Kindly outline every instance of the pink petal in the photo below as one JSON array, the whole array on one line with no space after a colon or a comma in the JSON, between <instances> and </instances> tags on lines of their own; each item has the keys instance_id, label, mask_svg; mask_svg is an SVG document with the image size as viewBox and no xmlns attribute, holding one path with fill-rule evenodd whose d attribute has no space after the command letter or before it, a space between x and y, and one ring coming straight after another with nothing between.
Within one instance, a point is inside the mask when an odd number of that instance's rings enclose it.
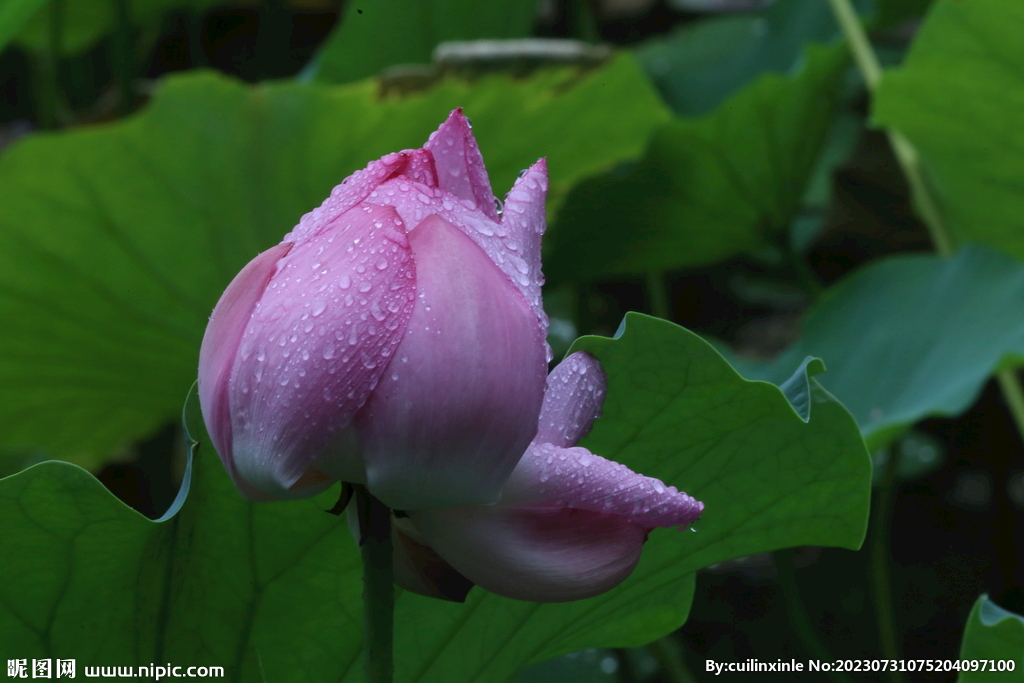
<instances>
[{"instance_id":1,"label":"pink petal","mask_svg":"<svg viewBox=\"0 0 1024 683\"><path fill-rule=\"evenodd\" d=\"M350 210L369 196L379 184L403 171L408 164L410 152L399 152L387 155L376 161L370 162L366 168L355 172L334 188L328 198L319 207L301 217L299 224L291 232L286 235L283 241L299 242L313 238L326 229L342 214Z\"/></svg>"},{"instance_id":2,"label":"pink petal","mask_svg":"<svg viewBox=\"0 0 1024 683\"><path fill-rule=\"evenodd\" d=\"M607 378L598 360L587 352L577 352L567 357L549 374L546 384L544 400L540 415L538 435L533 440L534 445L545 443L564 448L573 446L590 431L593 422L600 414L607 387Z\"/></svg>"},{"instance_id":3,"label":"pink petal","mask_svg":"<svg viewBox=\"0 0 1024 683\"><path fill-rule=\"evenodd\" d=\"M624 580L635 567L648 532L655 526L685 526L696 520L704 505L657 480L634 473L622 465L591 454L584 448L563 449L549 444L533 444L520 461L502 491L502 499L497 505L409 511L408 522L414 525L419 537L467 579L494 593L515 599L551 602L581 599L602 593Z\"/></svg>"},{"instance_id":4,"label":"pink petal","mask_svg":"<svg viewBox=\"0 0 1024 683\"><path fill-rule=\"evenodd\" d=\"M518 178L505 200L501 224L507 234L504 240L505 248L521 257L523 263L516 262L524 287L524 294L547 329L547 320L541 299L541 287L544 281L541 265L541 238L546 228L545 203L548 186L546 159L540 159Z\"/></svg>"},{"instance_id":5,"label":"pink petal","mask_svg":"<svg viewBox=\"0 0 1024 683\"><path fill-rule=\"evenodd\" d=\"M633 472L628 467L593 454L583 447L561 448L548 444L532 444L520 461L502 491L502 505L519 506L551 506L566 507L621 516L645 528L686 526L700 518L704 505L672 486L667 486L659 480Z\"/></svg>"},{"instance_id":6,"label":"pink petal","mask_svg":"<svg viewBox=\"0 0 1024 683\"><path fill-rule=\"evenodd\" d=\"M406 333L383 380L358 418L370 490L392 508L404 510L496 501L502 485L536 432L546 372L544 341L535 318L521 296L483 252L459 230L437 216L428 217L409 234L417 269L418 300Z\"/></svg>"},{"instance_id":7,"label":"pink petal","mask_svg":"<svg viewBox=\"0 0 1024 683\"><path fill-rule=\"evenodd\" d=\"M498 222L498 214L495 207L496 202L491 187L482 156L469 124L460 107L452 111L448 118L437 131L431 134L424 148L432 153L437 171L438 186L456 197L474 202L478 210L492 221Z\"/></svg>"},{"instance_id":8,"label":"pink petal","mask_svg":"<svg viewBox=\"0 0 1024 683\"><path fill-rule=\"evenodd\" d=\"M214 446L232 477L240 487L245 485L238 475L234 465L229 394L229 378L245 327L279 264L280 260L288 254L293 245L286 242L271 248L258 255L239 272L226 289L215 307L205 333L200 351L198 388L203 417Z\"/></svg>"},{"instance_id":9,"label":"pink petal","mask_svg":"<svg viewBox=\"0 0 1024 683\"><path fill-rule=\"evenodd\" d=\"M473 584L436 553L430 546L423 543L412 524L405 519L395 519L392 531L394 577L396 585L423 596L463 603Z\"/></svg>"},{"instance_id":10,"label":"pink petal","mask_svg":"<svg viewBox=\"0 0 1024 683\"><path fill-rule=\"evenodd\" d=\"M435 551L467 579L493 593L514 599L542 602L560 602L588 598L613 588L630 574L638 561L648 531L644 527L617 516L566 508L515 508L498 505L493 507L477 506L410 512L410 519Z\"/></svg>"},{"instance_id":11,"label":"pink petal","mask_svg":"<svg viewBox=\"0 0 1024 683\"><path fill-rule=\"evenodd\" d=\"M519 290L536 315L542 334L546 337L547 319L541 301L541 286L543 279L539 269L539 236L535 243L527 241L536 251L536 270L531 265L533 257L524 252L524 242L501 223L496 223L479 211L471 200L461 199L443 190L428 187L403 175L387 180L378 188L376 197L372 196L366 201L394 206L407 225L417 225L430 215L437 215L456 227L475 242ZM533 281L531 277L539 277L540 281Z\"/></svg>"},{"instance_id":12,"label":"pink petal","mask_svg":"<svg viewBox=\"0 0 1024 683\"><path fill-rule=\"evenodd\" d=\"M408 164L401 174L412 180L432 188L438 188L438 179L433 156L430 152L424 149L419 149L415 150L407 150L408 158Z\"/></svg>"},{"instance_id":13,"label":"pink petal","mask_svg":"<svg viewBox=\"0 0 1024 683\"><path fill-rule=\"evenodd\" d=\"M288 491L312 465L331 476L357 482L365 479L355 435L345 429L378 383L405 332L415 301L415 266L403 226L393 208L363 205L344 213L314 237L293 247L264 293L243 336L230 382L231 411L235 462L241 475L252 485L276 497L292 497Z\"/></svg>"}]
</instances>

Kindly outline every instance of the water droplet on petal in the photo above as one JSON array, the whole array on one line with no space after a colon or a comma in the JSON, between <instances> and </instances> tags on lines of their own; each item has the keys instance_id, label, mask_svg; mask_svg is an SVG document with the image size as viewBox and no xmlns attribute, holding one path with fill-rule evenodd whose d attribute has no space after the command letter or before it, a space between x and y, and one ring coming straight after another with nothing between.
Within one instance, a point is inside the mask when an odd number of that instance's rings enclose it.
<instances>
[{"instance_id":1,"label":"water droplet on petal","mask_svg":"<svg viewBox=\"0 0 1024 683\"><path fill-rule=\"evenodd\" d=\"M327 306L326 302L322 301L315 301L312 306L311 313L312 317L316 317L320 315L326 310Z\"/></svg>"},{"instance_id":2,"label":"water droplet on petal","mask_svg":"<svg viewBox=\"0 0 1024 683\"><path fill-rule=\"evenodd\" d=\"M338 283L340 288L344 290L344 289L348 289L351 285L351 280L350 276L346 274L347 275L342 275L339 279Z\"/></svg>"}]
</instances>

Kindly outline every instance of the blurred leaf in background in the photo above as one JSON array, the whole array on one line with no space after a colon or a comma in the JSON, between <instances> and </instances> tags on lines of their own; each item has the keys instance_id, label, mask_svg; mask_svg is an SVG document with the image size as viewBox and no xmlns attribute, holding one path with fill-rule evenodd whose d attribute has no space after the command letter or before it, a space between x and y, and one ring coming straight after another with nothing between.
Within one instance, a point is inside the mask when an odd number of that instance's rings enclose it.
<instances>
[{"instance_id":1,"label":"blurred leaf in background","mask_svg":"<svg viewBox=\"0 0 1024 683\"><path fill-rule=\"evenodd\" d=\"M834 42L840 35L828 3L817 0L777 0L762 11L708 18L681 25L666 37L651 38L636 48L637 54L669 105L681 116L698 116L709 113L737 91L766 72L790 74L801 69L806 44ZM858 6L865 8L869 4L861 1Z\"/></svg>"},{"instance_id":2,"label":"blurred leaf in background","mask_svg":"<svg viewBox=\"0 0 1024 683\"><path fill-rule=\"evenodd\" d=\"M962 672L958 678L958 683L975 683L985 681L1004 683L1020 681L1024 671L1024 617L1001 608L989 599L988 595L982 595L977 600L968 618L959 656L961 660L984 660L990 670L973 672ZM991 670L992 665L1008 660L1014 662L1014 669L1010 671Z\"/></svg>"},{"instance_id":3,"label":"blurred leaf in background","mask_svg":"<svg viewBox=\"0 0 1024 683\"><path fill-rule=\"evenodd\" d=\"M679 119L657 129L642 159L634 167L585 181L572 190L546 243L548 279L595 279L707 264L759 248L768 241L789 240L785 236L802 197L832 114L838 81L848 63L844 46L810 47L803 68L793 75L765 74L702 119Z\"/></svg>"},{"instance_id":4,"label":"blurred leaf in background","mask_svg":"<svg viewBox=\"0 0 1024 683\"><path fill-rule=\"evenodd\" d=\"M30 138L12 147L0 159L0 232L7 247L0 258L0 314L8 325L0 346L0 423L4 424L0 447L40 446L56 456L92 467L124 442L141 438L174 417L196 372L198 348L209 313L225 285L251 257L276 242L350 173L391 150L419 147L453 107L462 105L477 122L478 138L497 192L510 188L518 172L546 153L551 171L551 200L553 207L576 179L599 172L640 152L651 129L668 117L632 59L625 55L585 74L569 68L543 72L526 80L497 75L469 85L452 79L413 96L378 99L376 80L332 88L288 82L251 88L210 72L170 78L145 112L118 124Z\"/></svg>"},{"instance_id":5,"label":"blurred leaf in background","mask_svg":"<svg viewBox=\"0 0 1024 683\"><path fill-rule=\"evenodd\" d=\"M999 0L978 0L968 3L939 1L928 15L902 67L886 72L874 100L873 119L877 125L891 126L903 132L919 150L949 228L960 240L983 243L1024 261L1024 185L1021 180L1021 160L1024 156L1024 128L1020 124L1024 95L1021 76L1024 71L1024 43L1017 28L1024 24L1024 4Z\"/></svg>"},{"instance_id":6,"label":"blurred leaf in background","mask_svg":"<svg viewBox=\"0 0 1024 683\"><path fill-rule=\"evenodd\" d=\"M117 3L112 0L63 0L60 44L64 51L71 54L80 53L118 28ZM134 25L157 27L165 13L176 9L205 10L223 4L223 0L125 0L128 15ZM50 43L50 29L48 12L40 11L31 16L17 36L16 43L35 52L41 52L47 49ZM9 4L19 0L0 0ZM40 6L47 4L36 2Z\"/></svg>"},{"instance_id":7,"label":"blurred leaf in background","mask_svg":"<svg viewBox=\"0 0 1024 683\"><path fill-rule=\"evenodd\" d=\"M474 588L465 604L446 603L402 592L396 605L397 680L412 683L508 682L529 663L592 647L641 645L676 629L686 620L694 589L694 572L707 564L775 548L811 544L858 548L864 537L869 499L870 463L852 417L809 376L821 364L797 367L789 398L809 409L806 422L776 386L742 380L704 340L673 324L632 313L621 339L585 337L575 345L598 355L610 379L604 414L585 443L588 448L689 491L708 505L696 531L658 529L652 533L637 569L620 587L594 598L555 605L512 601ZM75 657L89 662L115 661L122 665L167 661L225 665L230 679L287 681L362 680L359 557L344 521L322 513L335 501L331 491L308 501L259 504L242 501L211 449L199 460L189 499L171 521L153 523L121 504L87 473L68 463L44 463L0 481L0 551L6 559L0 567L0 657Z\"/></svg>"},{"instance_id":8,"label":"blurred leaf in background","mask_svg":"<svg viewBox=\"0 0 1024 683\"><path fill-rule=\"evenodd\" d=\"M829 369L821 382L843 402L857 420L871 450L884 446L916 422L931 416L957 416L970 407L993 372L1000 367L1024 363L1024 266L997 252L973 246L950 258L927 255L898 256L868 265L829 289L803 319L801 340L771 363L762 364L731 360L744 377L782 383L795 362L809 354L822 358Z\"/></svg>"},{"instance_id":9,"label":"blurred leaf in background","mask_svg":"<svg viewBox=\"0 0 1024 683\"><path fill-rule=\"evenodd\" d=\"M46 4L47 0L0 0L0 53L5 48L10 40L19 33L30 20L37 10Z\"/></svg>"},{"instance_id":10,"label":"blurred leaf in background","mask_svg":"<svg viewBox=\"0 0 1024 683\"><path fill-rule=\"evenodd\" d=\"M321 82L344 83L377 74L389 66L400 64L430 64L433 49L442 42L491 38L495 39L528 37L532 31L537 4L536 0L352 0L347 3L341 23L321 49L308 75Z\"/></svg>"}]
</instances>

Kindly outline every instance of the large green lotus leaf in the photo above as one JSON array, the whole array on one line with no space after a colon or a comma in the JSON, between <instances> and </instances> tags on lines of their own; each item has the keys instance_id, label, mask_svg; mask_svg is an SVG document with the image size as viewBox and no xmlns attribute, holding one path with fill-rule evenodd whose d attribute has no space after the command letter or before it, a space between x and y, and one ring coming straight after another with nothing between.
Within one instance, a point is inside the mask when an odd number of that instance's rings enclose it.
<instances>
[{"instance_id":1,"label":"large green lotus leaf","mask_svg":"<svg viewBox=\"0 0 1024 683\"><path fill-rule=\"evenodd\" d=\"M803 321L801 340L773 363L760 364L732 361L744 376L781 383L795 362L809 354L822 358L830 370L821 381L854 414L871 449L887 444L915 422L930 416L957 416L970 407L995 369L1024 361L1024 266L1000 253L978 247L966 247L950 259L931 255L899 256L868 265L829 289Z\"/></svg>"},{"instance_id":2,"label":"large green lotus leaf","mask_svg":"<svg viewBox=\"0 0 1024 683\"><path fill-rule=\"evenodd\" d=\"M597 354L610 379L602 416L582 446L687 491L707 504L696 533L658 528L652 533L637 569L623 585L594 599L555 605L516 603L474 589L465 605L438 604L411 594L402 596L396 620L418 624L416 631L399 632L399 648L416 653L405 681L439 682L453 680L504 681L515 666L591 647L639 646L673 630L686 620L693 589L692 571L732 557L803 544L859 548L867 524L871 464L850 414L807 375L821 368L819 362L797 368L791 396L810 407L810 420L806 423L779 389L766 383L744 381L706 341L666 321L630 313L621 339L583 337L571 348ZM496 631L495 623L509 623L508 631Z\"/></svg>"},{"instance_id":3,"label":"large green lotus leaf","mask_svg":"<svg viewBox=\"0 0 1024 683\"><path fill-rule=\"evenodd\" d=\"M421 146L452 108L462 105L472 118L498 194L510 188L519 170L548 155L553 204L575 180L639 153L652 127L668 117L633 61L626 55L595 71L556 70L523 80L495 76L470 86L453 80L420 95L379 100L375 81L334 87L284 83L251 88L209 72L170 79L143 113L117 124L33 137L12 146L0 159L0 315L6 326L0 338L0 447L45 447L54 456L84 464L173 418L196 373L199 344L211 309L229 280L253 255L275 243L349 173L388 152Z\"/></svg>"},{"instance_id":4,"label":"large green lotus leaf","mask_svg":"<svg viewBox=\"0 0 1024 683\"><path fill-rule=\"evenodd\" d=\"M483 39L521 38L530 36L537 4L535 0L365 0L348 3L343 19L319 52L311 73L317 80L333 83L343 83L374 75L391 65L431 63L433 47L444 41Z\"/></svg>"},{"instance_id":5,"label":"large green lotus leaf","mask_svg":"<svg viewBox=\"0 0 1024 683\"><path fill-rule=\"evenodd\" d=\"M851 416L808 376L820 363L802 364L787 394L810 411L806 422L776 386L743 380L705 341L673 324L631 313L621 339L581 338L576 347L598 354L610 378L604 414L585 443L589 448L687 490L708 504L697 531L655 529L636 570L620 587L590 600L546 605L512 601L473 588L465 604L444 603L400 592L396 612L397 682L503 683L531 662L590 647L640 645L677 628L687 618L697 568L732 557L805 543L857 548L864 537L869 503L870 463ZM0 620L0 655L23 658L77 658L79 666L116 662L122 665L164 662L225 666L228 680L318 683L327 680L361 681L358 554L343 521L321 512L333 502L330 492L310 502L252 504L241 501L210 450L200 460L189 500L169 522L151 522L124 507L83 470L66 463L44 463L0 481Z\"/></svg>"},{"instance_id":6,"label":"large green lotus leaf","mask_svg":"<svg viewBox=\"0 0 1024 683\"><path fill-rule=\"evenodd\" d=\"M702 119L679 119L658 129L639 163L629 171L593 178L575 187L563 207L549 243L548 271L551 280L607 277L707 264L760 247L768 236L786 231L797 209L831 117L838 80L847 61L844 47L809 47L804 67L794 75L765 74Z\"/></svg>"},{"instance_id":7,"label":"large green lotus leaf","mask_svg":"<svg viewBox=\"0 0 1024 683\"><path fill-rule=\"evenodd\" d=\"M39 8L45 4L45 0L0 0L0 53L4 49L9 41L22 30Z\"/></svg>"},{"instance_id":8,"label":"large green lotus leaf","mask_svg":"<svg viewBox=\"0 0 1024 683\"><path fill-rule=\"evenodd\" d=\"M902 68L887 71L875 96L873 117L876 124L898 128L918 147L951 229L964 241L984 243L1024 260L1024 186L1020 165L1024 154L1024 128L1019 124L1024 106L1024 43L1017 28L1024 24L1024 3L995 0L952 1L938 0L931 9Z\"/></svg>"},{"instance_id":9,"label":"large green lotus leaf","mask_svg":"<svg viewBox=\"0 0 1024 683\"><path fill-rule=\"evenodd\" d=\"M989 599L987 595L981 595L972 609L967 622L960 653L960 660L985 660L986 671L965 671L958 676L958 683L1015 683L1020 681L1024 670L1024 617L1001 608ZM1013 661L1013 671L990 670L993 663L1005 662Z\"/></svg>"}]
</instances>

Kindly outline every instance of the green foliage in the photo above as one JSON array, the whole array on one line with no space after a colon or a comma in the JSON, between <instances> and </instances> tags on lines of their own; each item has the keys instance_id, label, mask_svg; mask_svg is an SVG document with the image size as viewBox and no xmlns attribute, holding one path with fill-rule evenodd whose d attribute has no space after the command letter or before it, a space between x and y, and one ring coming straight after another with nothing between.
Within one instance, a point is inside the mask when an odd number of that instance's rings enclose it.
<instances>
[{"instance_id":1,"label":"green foliage","mask_svg":"<svg viewBox=\"0 0 1024 683\"><path fill-rule=\"evenodd\" d=\"M854 415L871 449L884 445L916 422L930 416L955 416L966 410L975 400L990 375L1001 366L1020 363L1024 356L1024 267L1000 253L972 246L947 259L929 255L898 256L864 267L828 290L804 320L801 340L771 364L733 362L744 376L782 383L795 363L808 354L823 358L829 370L822 381Z\"/></svg>"},{"instance_id":2,"label":"green foliage","mask_svg":"<svg viewBox=\"0 0 1024 683\"><path fill-rule=\"evenodd\" d=\"M830 119L838 81L847 62L844 47L809 47L804 67L791 77L767 73L702 119L680 119L658 128L640 162L632 169L584 181L570 193L547 244L546 264L550 279L592 279L707 264L760 247L767 240L786 232L799 204Z\"/></svg>"},{"instance_id":3,"label":"green foliage","mask_svg":"<svg viewBox=\"0 0 1024 683\"><path fill-rule=\"evenodd\" d=\"M1024 69L1024 44L1017 29L1024 21L1024 4L997 0L956 1L938 0L931 9L902 68L887 71L875 98L873 117L876 124L895 127L907 135L921 153L950 228L961 240L985 244L1024 260L1024 188L1021 184L1020 160L1024 155L1024 130L1019 123L1024 101L1021 73Z\"/></svg>"},{"instance_id":4,"label":"green foliage","mask_svg":"<svg viewBox=\"0 0 1024 683\"><path fill-rule=\"evenodd\" d=\"M396 613L397 681L404 682L510 681L524 665L588 647L641 645L678 627L686 618L694 588L693 571L707 564L771 549L806 544L858 547L865 536L871 466L852 419L813 379L800 380L810 394L810 419L805 423L776 386L743 380L700 338L670 323L631 313L621 339L585 337L574 346L598 354L611 379L604 414L585 443L589 448L686 490L708 504L697 533L661 529L652 533L638 568L622 586L600 596L579 602L544 605L507 600L474 588L464 605L440 602L401 592ZM344 521L321 512L334 502L330 492L310 501L253 505L242 501L209 450L199 461L189 500L170 522L149 522L117 501L87 473L68 463L47 462L0 481L0 555L0 657L76 657L83 661L134 664L164 661L226 666L228 681L360 681L359 557Z\"/></svg>"},{"instance_id":5,"label":"green foliage","mask_svg":"<svg viewBox=\"0 0 1024 683\"><path fill-rule=\"evenodd\" d=\"M18 34L39 8L45 4L46 0L0 0L0 53L11 39Z\"/></svg>"},{"instance_id":6,"label":"green foliage","mask_svg":"<svg viewBox=\"0 0 1024 683\"><path fill-rule=\"evenodd\" d=\"M990 600L987 595L981 595L976 602L968 618L960 653L960 660L1012 660L1015 664L1014 671L994 671L962 672L958 678L958 683L976 683L985 681L993 683L1008 683L1020 681L1024 667L1024 617L1003 609Z\"/></svg>"},{"instance_id":7,"label":"green foliage","mask_svg":"<svg viewBox=\"0 0 1024 683\"><path fill-rule=\"evenodd\" d=\"M450 80L417 95L379 99L374 80L334 88L288 82L251 88L209 72L169 79L146 111L121 123L64 133L35 136L7 150L0 160L0 231L5 247L0 254L0 314L6 327L0 346L0 447L44 447L54 456L92 466L108 452L174 418L195 375L199 346L209 313L224 287L252 256L275 243L347 175L387 152L420 146L453 108L461 104L477 123L478 138L499 196L542 152L548 156L554 205L574 182L639 152L652 127L668 118L633 61L624 56L583 75L572 69L543 72L525 81L497 75L472 85Z\"/></svg>"},{"instance_id":8,"label":"green foliage","mask_svg":"<svg viewBox=\"0 0 1024 683\"><path fill-rule=\"evenodd\" d=\"M117 20L114 0L63 0L62 12L61 49L67 53L78 53L90 47L99 40L117 29ZM166 12L177 9L205 10L223 3L219 0L128 0L128 11L133 24L154 27L159 27L160 20ZM42 51L48 48L50 31L48 12L42 11L34 14L17 38L18 43L32 51ZM5 0L10 3L17 0ZM43 3L36 2L37 7Z\"/></svg>"},{"instance_id":9,"label":"green foliage","mask_svg":"<svg viewBox=\"0 0 1024 683\"><path fill-rule=\"evenodd\" d=\"M807 44L832 42L840 35L827 2L819 0L778 0L763 11L713 18L685 24L666 37L650 39L637 48L637 54L669 104L679 115L698 116L710 112L740 89L765 72L786 73L798 70Z\"/></svg>"},{"instance_id":10,"label":"green foliage","mask_svg":"<svg viewBox=\"0 0 1024 683\"><path fill-rule=\"evenodd\" d=\"M445 41L493 38L520 38L530 36L537 2L529 0L364 0L360 2L348 2L339 28L334 31L319 53L312 74L317 80L330 83L343 83L375 75L390 65L430 63L434 46Z\"/></svg>"}]
</instances>

